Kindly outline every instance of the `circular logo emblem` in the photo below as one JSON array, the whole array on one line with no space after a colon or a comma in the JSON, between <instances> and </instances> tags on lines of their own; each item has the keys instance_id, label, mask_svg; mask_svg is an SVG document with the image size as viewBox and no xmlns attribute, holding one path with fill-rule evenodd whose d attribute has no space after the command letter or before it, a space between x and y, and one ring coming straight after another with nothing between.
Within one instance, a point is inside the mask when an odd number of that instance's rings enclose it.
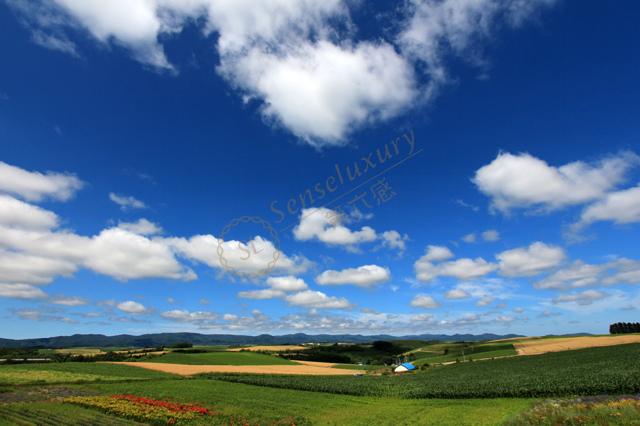
<instances>
[{"instance_id":1,"label":"circular logo emblem","mask_svg":"<svg viewBox=\"0 0 640 426\"><path fill-rule=\"evenodd\" d=\"M222 230L218 239L217 252L220 264L226 271L243 276L261 276L270 273L275 267L280 257L279 238L277 231L273 228L269 222L257 216L242 216L232 220ZM229 235L237 228L251 225L260 227L269 235L267 240L260 237L255 237L246 243L240 241L229 239Z\"/></svg>"}]
</instances>

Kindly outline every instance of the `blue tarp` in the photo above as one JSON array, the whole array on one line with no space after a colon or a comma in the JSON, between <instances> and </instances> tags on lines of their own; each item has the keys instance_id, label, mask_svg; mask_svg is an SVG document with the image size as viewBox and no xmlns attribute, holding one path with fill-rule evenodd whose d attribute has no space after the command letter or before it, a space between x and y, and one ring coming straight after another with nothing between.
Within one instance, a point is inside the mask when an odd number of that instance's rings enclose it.
<instances>
[{"instance_id":1,"label":"blue tarp","mask_svg":"<svg viewBox=\"0 0 640 426\"><path fill-rule=\"evenodd\" d=\"M405 367L408 370L412 370L416 368L412 363L407 363L409 362L401 364L401 366Z\"/></svg>"}]
</instances>

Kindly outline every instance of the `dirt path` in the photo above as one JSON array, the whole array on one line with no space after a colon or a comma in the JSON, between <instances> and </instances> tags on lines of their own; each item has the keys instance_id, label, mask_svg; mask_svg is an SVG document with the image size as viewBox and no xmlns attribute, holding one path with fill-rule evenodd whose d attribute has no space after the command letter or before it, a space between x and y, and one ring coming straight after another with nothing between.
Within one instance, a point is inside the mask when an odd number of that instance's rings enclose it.
<instances>
[{"instance_id":1,"label":"dirt path","mask_svg":"<svg viewBox=\"0 0 640 426\"><path fill-rule=\"evenodd\" d=\"M188 376L201 373L242 373L265 374L282 374L305 375L349 375L364 374L364 371L329 368L325 366L309 365L241 365L237 366L231 365L191 365L160 363L145 362L111 362L114 364L119 364L150 369L163 372Z\"/></svg>"},{"instance_id":2,"label":"dirt path","mask_svg":"<svg viewBox=\"0 0 640 426\"><path fill-rule=\"evenodd\" d=\"M556 352L594 347L601 347L632 343L640 343L640 335L632 335L598 336L559 338L533 339L513 344L519 355L533 355L551 352Z\"/></svg>"}]
</instances>

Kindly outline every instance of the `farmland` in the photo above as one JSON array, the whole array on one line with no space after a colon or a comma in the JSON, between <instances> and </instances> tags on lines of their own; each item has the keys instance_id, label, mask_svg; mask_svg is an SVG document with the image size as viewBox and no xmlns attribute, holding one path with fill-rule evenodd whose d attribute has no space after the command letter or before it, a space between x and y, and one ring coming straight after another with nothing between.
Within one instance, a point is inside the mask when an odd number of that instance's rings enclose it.
<instances>
[{"instance_id":1,"label":"farmland","mask_svg":"<svg viewBox=\"0 0 640 426\"><path fill-rule=\"evenodd\" d=\"M564 337L520 339L512 341L519 355L533 355L551 352L555 352L593 347L606 346L635 343L640 343L640 334L628 334L626 335L598 336L588 336L568 338Z\"/></svg>"},{"instance_id":2,"label":"farmland","mask_svg":"<svg viewBox=\"0 0 640 426\"><path fill-rule=\"evenodd\" d=\"M253 374L297 375L315 375L319 376L340 375L346 375L351 376L357 373L364 373L364 371L357 371L346 369L337 369L332 365L309 365L293 363L290 365L283 365L279 364L271 365L267 364L253 365L198 365L143 362L133 362L129 363L117 363L120 365L138 366L150 370L187 376L206 373L230 373Z\"/></svg>"},{"instance_id":3,"label":"farmland","mask_svg":"<svg viewBox=\"0 0 640 426\"><path fill-rule=\"evenodd\" d=\"M401 396L407 398L475 398L498 397L545 397L550 396L640 393L640 344L616 346L552 353L531 357L518 357L463 363L441 367L434 367L425 371L405 376L327 377L246 376L237 375L211 376L222 380L266 386L354 395L381 396Z\"/></svg>"},{"instance_id":4,"label":"farmland","mask_svg":"<svg viewBox=\"0 0 640 426\"><path fill-rule=\"evenodd\" d=\"M164 355L145 358L144 361L151 361L157 363L164 363L194 365L293 365L294 362L281 358L248 351L244 352L227 352L219 351L199 353L184 353L175 351Z\"/></svg>"},{"instance_id":5,"label":"farmland","mask_svg":"<svg viewBox=\"0 0 640 426\"><path fill-rule=\"evenodd\" d=\"M485 342L477 343L456 342L452 343L437 343L418 348L418 349L408 352L407 355L417 365L445 363L470 360L485 359L517 355L516 349L512 343L508 342Z\"/></svg>"},{"instance_id":6,"label":"farmland","mask_svg":"<svg viewBox=\"0 0 640 426\"><path fill-rule=\"evenodd\" d=\"M404 375L389 375L390 368L378 365L337 364L289 360L261 352L227 351L223 348L201 347L186 349L169 349L125 363L76 362L0 365L0 411L0 424L94 424L98 425L163 424L349 425L397 425L400 418L405 425L511 425L558 424L558 420L578 416L596 419L606 418L613 425L618 418L640 422L640 411L636 402L619 399L616 395L640 393L640 344L599 347L529 356L515 356L513 342L504 342L414 342L391 346L366 344L361 351L348 344L339 349L342 353L376 356L404 349L400 356L414 355L420 371ZM278 370L316 368L321 376L275 374ZM242 373L209 373L192 376L197 372L217 369ZM177 367L192 375L167 374ZM588 395L613 395L585 401ZM150 364L163 368L165 372L148 369ZM343 376L328 376L330 370ZM502 352L508 352L505 357L496 356ZM548 403L545 398L557 398Z\"/></svg>"},{"instance_id":7,"label":"farmland","mask_svg":"<svg viewBox=\"0 0 640 426\"><path fill-rule=\"evenodd\" d=\"M114 365L91 363L49 363L45 364L25 364L0 366L0 384L18 385L44 383L74 383L83 382L106 381L138 380L166 378L171 376L164 373L136 368L122 365Z\"/></svg>"}]
</instances>

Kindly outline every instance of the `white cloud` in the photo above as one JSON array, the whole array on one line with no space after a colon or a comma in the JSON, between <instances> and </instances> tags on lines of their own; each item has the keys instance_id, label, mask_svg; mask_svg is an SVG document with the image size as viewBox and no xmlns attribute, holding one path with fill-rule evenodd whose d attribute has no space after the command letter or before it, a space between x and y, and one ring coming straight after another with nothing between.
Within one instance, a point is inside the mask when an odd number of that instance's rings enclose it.
<instances>
[{"instance_id":1,"label":"white cloud","mask_svg":"<svg viewBox=\"0 0 640 426\"><path fill-rule=\"evenodd\" d=\"M125 301L120 303L116 306L116 307L123 312L137 314L146 312L147 310L143 304L133 301Z\"/></svg>"},{"instance_id":2,"label":"white cloud","mask_svg":"<svg viewBox=\"0 0 640 426\"><path fill-rule=\"evenodd\" d=\"M519 154L501 153L489 164L479 169L473 179L479 190L491 198L492 208L505 213L517 208L533 208L545 211L553 210L573 205L578 205L597 200L621 183L630 169L638 164L639 157L629 151L618 155L605 158L594 164L590 164L580 161L569 163L559 167L549 165L544 161L528 154Z\"/></svg>"},{"instance_id":3,"label":"white cloud","mask_svg":"<svg viewBox=\"0 0 640 426\"><path fill-rule=\"evenodd\" d=\"M109 196L110 200L120 206L121 210L125 211L132 209L144 209L147 207L144 202L141 201L132 196L121 195L114 193L110 193Z\"/></svg>"},{"instance_id":4,"label":"white cloud","mask_svg":"<svg viewBox=\"0 0 640 426\"><path fill-rule=\"evenodd\" d=\"M565 260L566 256L563 249L559 247L550 245L540 242L535 242L527 247L522 247L505 251L495 256L499 261L500 273L506 276L515 277L534 276L557 266Z\"/></svg>"},{"instance_id":5,"label":"white cloud","mask_svg":"<svg viewBox=\"0 0 640 426\"><path fill-rule=\"evenodd\" d=\"M166 311L160 314L163 318L175 321L184 322L195 323L214 320L218 317L214 312L198 311L179 310L177 309L175 310Z\"/></svg>"},{"instance_id":6,"label":"white cloud","mask_svg":"<svg viewBox=\"0 0 640 426\"><path fill-rule=\"evenodd\" d=\"M582 213L579 222L574 225L574 229L578 230L583 227L598 221L610 221L619 224L627 224L640 222L640 185L626 190L617 191L606 194L603 198L586 207Z\"/></svg>"},{"instance_id":7,"label":"white cloud","mask_svg":"<svg viewBox=\"0 0 640 426\"><path fill-rule=\"evenodd\" d=\"M466 280L477 278L483 276L492 272L496 269L495 265L481 258L472 259L470 258L465 258L449 261L443 261L454 256L448 248L440 246L428 246L426 254L416 261L414 265L416 273L416 278L420 281L427 282L432 280L439 276L446 276Z\"/></svg>"},{"instance_id":8,"label":"white cloud","mask_svg":"<svg viewBox=\"0 0 640 426\"><path fill-rule=\"evenodd\" d=\"M45 48L58 51L74 57L78 57L80 56L75 43L74 43L65 36L44 33L42 30L34 30L32 33L32 41L38 45Z\"/></svg>"},{"instance_id":9,"label":"white cloud","mask_svg":"<svg viewBox=\"0 0 640 426\"><path fill-rule=\"evenodd\" d=\"M587 290L582 292L565 295L558 296L557 298L553 299L552 303L556 304L569 303L573 303L579 305L590 305L597 301L601 300L609 296L608 294L600 291L594 290Z\"/></svg>"},{"instance_id":10,"label":"white cloud","mask_svg":"<svg viewBox=\"0 0 640 426\"><path fill-rule=\"evenodd\" d=\"M610 267L614 268L614 272L609 276L603 279L603 283L607 285L624 284L628 284L635 285L640 284L640 261L623 258L615 261L610 264Z\"/></svg>"},{"instance_id":11,"label":"white cloud","mask_svg":"<svg viewBox=\"0 0 640 426\"><path fill-rule=\"evenodd\" d=\"M250 291L243 291L238 293L238 296L242 298L252 299L256 299L260 300L265 299L284 298L289 292L296 292L306 290L308 289L307 284L301 279L294 276L281 276L277 277L268 277L266 283L270 288Z\"/></svg>"},{"instance_id":12,"label":"white cloud","mask_svg":"<svg viewBox=\"0 0 640 426\"><path fill-rule=\"evenodd\" d=\"M147 236L162 234L163 230L160 226L144 218L142 218L135 222L121 222L118 224L118 228L137 234Z\"/></svg>"},{"instance_id":13,"label":"white cloud","mask_svg":"<svg viewBox=\"0 0 640 426\"><path fill-rule=\"evenodd\" d=\"M269 121L281 124L299 137L314 145L341 144L350 132L361 125L393 117L410 105L415 95L412 66L384 41L355 43L348 41L334 43L329 39L338 32L327 21L349 21L347 8L338 0L321 2L276 0L260 2L213 0L191 0L186 2L173 0L114 0L107 5L95 0L54 0L46 2L49 14L69 16L62 24L46 26L49 31L66 26L81 26L103 44L114 43L128 48L139 61L159 68L172 69L158 40L160 36L179 32L189 22L204 20L204 33L216 31L218 35L219 73L247 97L260 99L262 115ZM22 6L23 13L37 13Z\"/></svg>"},{"instance_id":14,"label":"white cloud","mask_svg":"<svg viewBox=\"0 0 640 426\"><path fill-rule=\"evenodd\" d=\"M454 288L446 292L445 296L447 299L451 299L455 300L460 299L465 299L471 297L469 293L462 289L458 288Z\"/></svg>"},{"instance_id":15,"label":"white cloud","mask_svg":"<svg viewBox=\"0 0 640 426\"><path fill-rule=\"evenodd\" d=\"M77 46L66 36L82 28L101 45L117 45L128 49L136 60L159 69L176 71L165 55L163 41L179 33L188 25L197 25L207 37L213 32L217 34L218 73L243 95L244 100L257 99L265 120L285 127L295 135L315 146L344 144L352 131L364 125L389 119L414 105L419 98L427 102L448 79L445 63L449 55L472 57L475 64L482 63L477 54L480 42L488 38L504 19L513 28L554 0L505 0L498 2L482 0L409 1L407 7L395 9L406 14L400 34L391 35L395 46L379 37L369 37L369 41L356 41L357 28L350 18L349 8L363 7L360 3L337 0L266 0L258 2L245 0L113 0L107 3L97 0L43 0L32 2L8 1L16 9L41 45L77 55ZM420 88L413 69L427 70L428 83Z\"/></svg>"},{"instance_id":16,"label":"white cloud","mask_svg":"<svg viewBox=\"0 0 640 426\"><path fill-rule=\"evenodd\" d=\"M272 242L260 236L256 236L252 240L245 242L234 240L225 240L222 244L222 257L227 261L227 268L221 262L218 247L220 240L214 236L208 235L197 235L190 238L168 238L161 240L182 256L205 264L213 268L224 270L242 275L261 275L267 272L275 274L282 273L298 274L307 271L311 265L310 261L302 256L289 256L277 249ZM275 260L273 267L269 270L269 265Z\"/></svg>"},{"instance_id":17,"label":"white cloud","mask_svg":"<svg viewBox=\"0 0 640 426\"><path fill-rule=\"evenodd\" d=\"M437 246L429 245L426 250L426 254L420 260L431 262L438 261L443 261L451 258L455 255L446 247L442 246Z\"/></svg>"},{"instance_id":18,"label":"white cloud","mask_svg":"<svg viewBox=\"0 0 640 426\"><path fill-rule=\"evenodd\" d=\"M539 281L534 284L534 287L540 289L562 289L583 287L598 284L600 276L606 269L606 265L598 265L588 264L578 260L565 268L559 270Z\"/></svg>"},{"instance_id":19,"label":"white cloud","mask_svg":"<svg viewBox=\"0 0 640 426\"><path fill-rule=\"evenodd\" d=\"M495 230L487 230L479 234L479 236L483 241L490 242L494 242L500 240L500 234ZM462 237L461 240L467 243L475 243L478 239L478 235L475 233L469 233Z\"/></svg>"},{"instance_id":20,"label":"white cloud","mask_svg":"<svg viewBox=\"0 0 640 426\"><path fill-rule=\"evenodd\" d=\"M531 1L511 0L445 0L441 1L423 0L410 0L406 5L407 21L402 25L403 29L397 37L397 41L406 55L422 63L430 81L424 95L427 99L435 94L441 86L449 80L445 59L451 54L461 57L477 65L482 65L484 61L481 55L481 41L491 38L492 33L498 29L504 21L512 27L516 27L544 6L553 4L555 0L535 0Z\"/></svg>"},{"instance_id":21,"label":"white cloud","mask_svg":"<svg viewBox=\"0 0 640 426\"><path fill-rule=\"evenodd\" d=\"M602 284L608 286L623 284L635 285L640 283L640 261L624 258L620 258L601 264L591 264L578 260L569 265L557 270L543 279L535 283L534 287L539 289L564 290L580 288Z\"/></svg>"},{"instance_id":22,"label":"white cloud","mask_svg":"<svg viewBox=\"0 0 640 426\"><path fill-rule=\"evenodd\" d=\"M286 297L287 302L292 305L308 308L343 309L351 307L351 305L347 299L327 296L325 293L318 291L308 290L292 294Z\"/></svg>"},{"instance_id":23,"label":"white cloud","mask_svg":"<svg viewBox=\"0 0 640 426\"><path fill-rule=\"evenodd\" d=\"M316 277L316 283L323 285L354 285L362 287L372 287L388 281L391 276L390 269L376 265L365 265L355 268L350 268L338 271L336 270L326 270Z\"/></svg>"},{"instance_id":24,"label":"white cloud","mask_svg":"<svg viewBox=\"0 0 640 426\"><path fill-rule=\"evenodd\" d=\"M58 296L51 299L50 302L54 304L68 306L72 307L85 305L88 303L85 299L78 297Z\"/></svg>"},{"instance_id":25,"label":"white cloud","mask_svg":"<svg viewBox=\"0 0 640 426\"><path fill-rule=\"evenodd\" d=\"M83 264L94 271L122 280L144 278L161 277L182 280L192 280L196 278L194 272L187 269L176 260L171 249L160 240L151 239L117 228L105 229L98 235L92 238L88 245Z\"/></svg>"},{"instance_id":26,"label":"white cloud","mask_svg":"<svg viewBox=\"0 0 640 426\"><path fill-rule=\"evenodd\" d=\"M0 248L0 279L6 282L10 282L28 284L47 284L51 282L55 276L71 276L77 269L76 265L72 262L66 260L4 250Z\"/></svg>"},{"instance_id":27,"label":"white cloud","mask_svg":"<svg viewBox=\"0 0 640 426\"><path fill-rule=\"evenodd\" d=\"M17 227L27 229L49 229L58 225L58 217L53 213L36 206L24 202L7 195L0 195L0 225L12 227Z\"/></svg>"},{"instance_id":28,"label":"white cloud","mask_svg":"<svg viewBox=\"0 0 640 426\"><path fill-rule=\"evenodd\" d=\"M411 302L411 306L416 307L424 308L426 309L430 309L439 307L439 303L432 297L424 294L419 294L414 297Z\"/></svg>"},{"instance_id":29,"label":"white cloud","mask_svg":"<svg viewBox=\"0 0 640 426\"><path fill-rule=\"evenodd\" d=\"M16 252L16 254L3 253L2 257L8 260L11 256L23 258L19 264L27 271L34 265L50 270L50 274L45 274L40 282L49 282L53 275L70 275L80 266L122 280L144 278L165 278L185 280L195 279L195 274L189 269L180 264L169 247L162 240L152 239L117 228L109 228L92 237L87 237L64 231L35 231L20 229L4 228L0 226L0 248L6 248Z\"/></svg>"},{"instance_id":30,"label":"white cloud","mask_svg":"<svg viewBox=\"0 0 640 426\"><path fill-rule=\"evenodd\" d=\"M393 230L389 231L385 231L381 234L381 238L383 242L383 246L393 249L397 250L401 253L405 251L406 247L406 242L409 238L407 234L403 235L398 232L398 231Z\"/></svg>"},{"instance_id":31,"label":"white cloud","mask_svg":"<svg viewBox=\"0 0 640 426\"><path fill-rule=\"evenodd\" d=\"M241 57L224 58L218 71L236 86L246 91L249 96L260 98L263 102L262 113L267 120L281 124L297 136L315 146L344 144L349 133L360 126L394 117L411 105L416 96L413 68L390 45L384 42L338 45L324 39L315 43L305 42L277 55L262 47L254 47Z\"/></svg>"},{"instance_id":32,"label":"white cloud","mask_svg":"<svg viewBox=\"0 0 640 426\"><path fill-rule=\"evenodd\" d=\"M39 288L35 286L27 284L5 283L0 283L0 297L14 298L19 299L34 299L45 298L47 295Z\"/></svg>"},{"instance_id":33,"label":"white cloud","mask_svg":"<svg viewBox=\"0 0 640 426\"><path fill-rule=\"evenodd\" d=\"M482 232L481 237L482 237L484 241L490 242L494 242L499 240L500 239L500 235L498 231L493 229Z\"/></svg>"},{"instance_id":34,"label":"white cloud","mask_svg":"<svg viewBox=\"0 0 640 426\"><path fill-rule=\"evenodd\" d=\"M512 296L504 284L502 280L493 278L495 279L487 279L477 282L466 282L458 283L452 291L454 291L453 296L459 295L462 296L476 299L476 306L481 307L487 306L494 302L496 299L501 300L507 299Z\"/></svg>"},{"instance_id":35,"label":"white cloud","mask_svg":"<svg viewBox=\"0 0 640 426\"><path fill-rule=\"evenodd\" d=\"M83 187L83 182L73 175L68 173L64 173L48 172L44 173L27 171L23 169L0 161L0 192L16 195L29 201L40 201L47 198L61 201L65 201L71 198L77 191Z\"/></svg>"},{"instance_id":36,"label":"white cloud","mask_svg":"<svg viewBox=\"0 0 640 426\"><path fill-rule=\"evenodd\" d=\"M312 208L308 209L303 209L300 216L300 221L293 231L294 236L297 240L306 241L315 239L331 245L356 245L362 243L375 241L378 237L375 230L367 226L362 227L359 231L353 231L342 224L343 220L342 215L335 211L325 208Z\"/></svg>"},{"instance_id":37,"label":"white cloud","mask_svg":"<svg viewBox=\"0 0 640 426\"><path fill-rule=\"evenodd\" d=\"M292 276L281 276L277 277L271 277L267 278L266 283L274 290L284 291L285 292L306 290L308 287L306 283L302 279Z\"/></svg>"},{"instance_id":38,"label":"white cloud","mask_svg":"<svg viewBox=\"0 0 640 426\"><path fill-rule=\"evenodd\" d=\"M491 296L484 296L476 302L476 305L479 307L484 307L490 305L495 299Z\"/></svg>"},{"instance_id":39,"label":"white cloud","mask_svg":"<svg viewBox=\"0 0 640 426\"><path fill-rule=\"evenodd\" d=\"M466 280L477 278L485 275L495 270L496 266L488 262L481 258L472 259L468 258L463 258L443 263L438 265L438 275L448 276Z\"/></svg>"},{"instance_id":40,"label":"white cloud","mask_svg":"<svg viewBox=\"0 0 640 426\"><path fill-rule=\"evenodd\" d=\"M477 238L475 233L470 233L465 235L461 238L463 242L469 243L475 243Z\"/></svg>"},{"instance_id":41,"label":"white cloud","mask_svg":"<svg viewBox=\"0 0 640 426\"><path fill-rule=\"evenodd\" d=\"M242 298L259 300L279 298L283 297L287 294L282 290L268 289L260 289L262 290L245 291L239 292L238 296Z\"/></svg>"}]
</instances>

